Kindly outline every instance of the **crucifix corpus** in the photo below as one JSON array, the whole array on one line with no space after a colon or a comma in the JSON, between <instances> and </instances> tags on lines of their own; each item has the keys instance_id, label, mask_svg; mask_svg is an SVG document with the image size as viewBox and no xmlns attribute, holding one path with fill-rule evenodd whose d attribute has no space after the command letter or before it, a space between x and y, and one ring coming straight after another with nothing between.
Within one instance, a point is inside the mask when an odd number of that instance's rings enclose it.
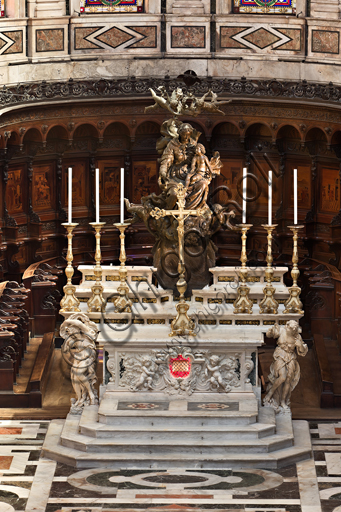
<instances>
[{"instance_id":1,"label":"crucifix corpus","mask_svg":"<svg viewBox=\"0 0 341 512\"><path fill-rule=\"evenodd\" d=\"M176 317L171 323L171 332L168 336L183 336L188 335L193 336L197 335L194 331L195 325L195 321L189 317L187 313L190 306L185 302L185 292L187 288L187 283L185 279L184 246L184 237L185 233L184 224L188 216L201 216L204 212L206 208L205 207L194 210L185 210L186 194L187 188L181 183L174 189L178 200L177 202L178 210L167 210L156 208L150 212L150 215L157 219L158 219L168 216L173 216L177 220L178 224L177 230L178 234L179 254L179 259L178 268L179 278L176 285L180 295L179 303L176 305L177 313Z\"/></svg>"}]
</instances>

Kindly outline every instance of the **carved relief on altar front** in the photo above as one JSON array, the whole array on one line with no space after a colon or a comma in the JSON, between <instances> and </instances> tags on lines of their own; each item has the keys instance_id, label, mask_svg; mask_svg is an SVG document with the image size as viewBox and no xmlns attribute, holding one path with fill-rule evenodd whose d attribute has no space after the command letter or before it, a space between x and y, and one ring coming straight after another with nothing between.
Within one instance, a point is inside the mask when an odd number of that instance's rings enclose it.
<instances>
[{"instance_id":1,"label":"carved relief on altar front","mask_svg":"<svg viewBox=\"0 0 341 512\"><path fill-rule=\"evenodd\" d=\"M33 174L33 184L32 201L34 210L44 210L52 208L51 201L51 185L50 187L51 166L42 166L34 169Z\"/></svg>"},{"instance_id":2,"label":"carved relief on altar front","mask_svg":"<svg viewBox=\"0 0 341 512\"><path fill-rule=\"evenodd\" d=\"M223 392L227 393L236 388L240 388L240 362L241 356L237 354L217 354L208 350L194 351L188 347L174 347L164 350L153 350L150 354L124 353L119 354L123 371L120 376L119 387L128 388L132 391L158 391L170 394L190 395L194 392Z\"/></svg>"},{"instance_id":3,"label":"carved relief on altar front","mask_svg":"<svg viewBox=\"0 0 341 512\"><path fill-rule=\"evenodd\" d=\"M9 213L17 213L23 211L23 206L22 202L23 198L22 189L22 169L16 169L8 172L8 181L6 191L6 200L7 208Z\"/></svg>"}]
</instances>

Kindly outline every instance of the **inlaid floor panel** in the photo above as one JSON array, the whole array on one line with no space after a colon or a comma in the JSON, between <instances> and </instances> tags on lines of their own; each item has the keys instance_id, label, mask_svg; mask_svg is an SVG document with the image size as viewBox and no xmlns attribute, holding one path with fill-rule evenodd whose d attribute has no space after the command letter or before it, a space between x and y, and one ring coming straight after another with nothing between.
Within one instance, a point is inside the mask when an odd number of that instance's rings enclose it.
<instances>
[{"instance_id":1,"label":"inlaid floor panel","mask_svg":"<svg viewBox=\"0 0 341 512\"><path fill-rule=\"evenodd\" d=\"M275 471L252 469L198 470L171 469L153 470L149 469L133 470L117 470L109 467L81 470L41 457L41 449L49 421L8 420L0 422L0 512L134 512L196 512L204 510L224 512L341 512L341 422L310 422L310 429L314 458Z\"/></svg>"}]
</instances>

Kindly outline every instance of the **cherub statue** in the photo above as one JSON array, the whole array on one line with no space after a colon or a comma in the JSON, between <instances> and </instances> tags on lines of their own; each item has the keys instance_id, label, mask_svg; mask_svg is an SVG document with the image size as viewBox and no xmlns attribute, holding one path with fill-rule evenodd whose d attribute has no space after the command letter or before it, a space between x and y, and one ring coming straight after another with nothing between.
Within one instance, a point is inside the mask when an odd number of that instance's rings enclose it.
<instances>
[{"instance_id":1,"label":"cherub statue","mask_svg":"<svg viewBox=\"0 0 341 512\"><path fill-rule=\"evenodd\" d=\"M210 90L206 93L200 98L195 98L192 94L191 97L192 101L191 105L187 109L187 113L195 117L202 113L204 111L211 113L221 114L222 116L226 113L219 109L219 106L229 104L232 100L217 101L217 94ZM211 96L211 101L209 102L205 101L210 94Z\"/></svg>"},{"instance_id":2,"label":"cherub statue","mask_svg":"<svg viewBox=\"0 0 341 512\"><path fill-rule=\"evenodd\" d=\"M159 97L156 92L151 88L149 89L155 102L154 105L149 106L145 107L145 113L156 110L159 106L160 107L167 110L175 116L183 114L185 107L184 103L186 102L187 98L185 97L181 88L177 88L172 92L171 96L169 96L164 86L161 86L156 89L161 92L160 93Z\"/></svg>"},{"instance_id":3,"label":"cherub statue","mask_svg":"<svg viewBox=\"0 0 341 512\"><path fill-rule=\"evenodd\" d=\"M142 372L137 383L136 384L133 390L136 391L147 388L152 390L152 383L155 372L155 366L152 360L148 358L145 358L142 362Z\"/></svg>"},{"instance_id":4,"label":"cherub statue","mask_svg":"<svg viewBox=\"0 0 341 512\"><path fill-rule=\"evenodd\" d=\"M289 320L285 326L280 328L277 323L266 332L268 337L278 338L277 345L273 355L273 361L270 367L269 383L264 401L264 406L272 406L278 412L282 410L288 410L290 405L290 399L291 393L299 381L300 377L300 368L297 359L295 349L298 355L305 356L308 351L308 346L304 343L300 334L302 332L297 320Z\"/></svg>"},{"instance_id":5,"label":"cherub statue","mask_svg":"<svg viewBox=\"0 0 341 512\"><path fill-rule=\"evenodd\" d=\"M171 96L169 96L164 86L161 86L156 89L160 92L160 96L151 88L149 89L155 102L154 105L145 107L145 113L153 111L160 107L170 112L173 116L188 115L195 117L202 113L203 111L211 113L225 115L225 113L218 107L227 104L231 102L231 100L217 101L217 94L212 91L211 89L200 98L196 98L191 92L185 95L182 89L179 87L173 90ZM211 101L205 101L210 94L211 96Z\"/></svg>"},{"instance_id":6,"label":"cherub statue","mask_svg":"<svg viewBox=\"0 0 341 512\"><path fill-rule=\"evenodd\" d=\"M206 152L205 148L202 144L198 143L195 149L195 154L192 160L190 172L186 175L185 186L186 188L203 179L207 179L211 181L213 171L211 167L210 162L205 154Z\"/></svg>"},{"instance_id":7,"label":"cherub statue","mask_svg":"<svg viewBox=\"0 0 341 512\"><path fill-rule=\"evenodd\" d=\"M205 375L208 377L212 387L218 390L220 386L226 391L224 392L229 392L231 389L230 385L226 382L221 373L221 371L223 366L223 362L221 362L221 357L217 355L213 355L209 357L209 362L206 362Z\"/></svg>"},{"instance_id":8,"label":"cherub statue","mask_svg":"<svg viewBox=\"0 0 341 512\"><path fill-rule=\"evenodd\" d=\"M71 407L70 412L73 414L81 414L84 406L90 405L94 405L98 403L98 396L94 386L97 380L96 373L96 364L97 360L96 341L99 332L95 323L89 320L88 316L81 313L74 313L67 319L63 323L60 328L60 334L64 339L64 343L61 350L64 359L71 367L71 380L77 399L71 399Z\"/></svg>"}]
</instances>

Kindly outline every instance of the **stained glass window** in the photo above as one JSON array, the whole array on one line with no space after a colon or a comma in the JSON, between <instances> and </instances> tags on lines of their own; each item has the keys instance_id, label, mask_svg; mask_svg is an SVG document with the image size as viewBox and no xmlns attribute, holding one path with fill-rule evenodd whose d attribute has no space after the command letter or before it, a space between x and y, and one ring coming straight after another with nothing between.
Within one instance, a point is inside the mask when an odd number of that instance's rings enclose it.
<instances>
[{"instance_id":1,"label":"stained glass window","mask_svg":"<svg viewBox=\"0 0 341 512\"><path fill-rule=\"evenodd\" d=\"M139 13L143 11L144 0L80 0L80 13L107 13L130 12L135 12ZM5 0L0 0L0 2L3 1Z\"/></svg>"},{"instance_id":2,"label":"stained glass window","mask_svg":"<svg viewBox=\"0 0 341 512\"><path fill-rule=\"evenodd\" d=\"M254 13L283 14L296 14L296 0L234 0L234 13L246 13L250 14Z\"/></svg>"},{"instance_id":3,"label":"stained glass window","mask_svg":"<svg viewBox=\"0 0 341 512\"><path fill-rule=\"evenodd\" d=\"M0 0L0 17L4 17L5 13L5 0Z\"/></svg>"}]
</instances>

